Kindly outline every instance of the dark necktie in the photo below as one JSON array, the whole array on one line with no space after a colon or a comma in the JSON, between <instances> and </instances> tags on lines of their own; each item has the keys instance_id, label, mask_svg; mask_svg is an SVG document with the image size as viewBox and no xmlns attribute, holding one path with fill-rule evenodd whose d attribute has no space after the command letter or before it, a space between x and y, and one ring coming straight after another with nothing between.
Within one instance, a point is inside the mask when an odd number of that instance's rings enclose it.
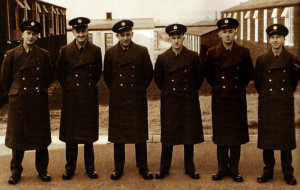
<instances>
[{"instance_id":1,"label":"dark necktie","mask_svg":"<svg viewBox=\"0 0 300 190\"><path fill-rule=\"evenodd\" d=\"M226 49L226 50L229 54L230 50L230 49Z\"/></svg>"},{"instance_id":2,"label":"dark necktie","mask_svg":"<svg viewBox=\"0 0 300 190\"><path fill-rule=\"evenodd\" d=\"M83 47L80 47L80 53L84 52L83 51Z\"/></svg>"},{"instance_id":3,"label":"dark necktie","mask_svg":"<svg viewBox=\"0 0 300 190\"><path fill-rule=\"evenodd\" d=\"M129 51L125 48L124 51L125 52Z\"/></svg>"},{"instance_id":4,"label":"dark necktie","mask_svg":"<svg viewBox=\"0 0 300 190\"><path fill-rule=\"evenodd\" d=\"M277 55L275 55L275 59L276 59L280 56Z\"/></svg>"},{"instance_id":5,"label":"dark necktie","mask_svg":"<svg viewBox=\"0 0 300 190\"><path fill-rule=\"evenodd\" d=\"M32 53L30 49L29 48L28 53L30 55Z\"/></svg>"}]
</instances>

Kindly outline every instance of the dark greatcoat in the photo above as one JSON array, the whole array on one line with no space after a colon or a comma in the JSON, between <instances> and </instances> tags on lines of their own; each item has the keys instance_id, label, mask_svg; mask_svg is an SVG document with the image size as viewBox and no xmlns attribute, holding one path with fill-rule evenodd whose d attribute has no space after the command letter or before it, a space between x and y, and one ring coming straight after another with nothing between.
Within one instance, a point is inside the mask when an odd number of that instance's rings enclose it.
<instances>
[{"instance_id":1,"label":"dark greatcoat","mask_svg":"<svg viewBox=\"0 0 300 190\"><path fill-rule=\"evenodd\" d=\"M291 150L296 148L295 131L294 94L293 94L297 86L299 78L299 62L296 57L283 48L282 52L276 60L271 49L266 53L257 58L255 70L255 86L259 94L258 115L258 148L262 149L279 150Z\"/></svg>"},{"instance_id":2,"label":"dark greatcoat","mask_svg":"<svg viewBox=\"0 0 300 190\"><path fill-rule=\"evenodd\" d=\"M51 66L50 55L47 51L35 45L31 54L27 54L21 43L20 45L13 49L6 52L1 71L1 80L3 88L9 94L8 114L7 129L6 134L5 145L10 148L16 150L30 150L46 148L50 145L51 141L50 121L49 117L48 98L48 88L53 78L53 66Z\"/></svg>"},{"instance_id":3,"label":"dark greatcoat","mask_svg":"<svg viewBox=\"0 0 300 190\"><path fill-rule=\"evenodd\" d=\"M98 94L98 90L97 83L101 77L102 65L102 57L100 48L88 42L81 53L75 41L61 48L56 67L57 78L63 89L63 102L61 115L60 132L59 137L61 141L69 143L91 143L98 140L99 132L99 117Z\"/></svg>"},{"instance_id":4,"label":"dark greatcoat","mask_svg":"<svg viewBox=\"0 0 300 190\"><path fill-rule=\"evenodd\" d=\"M230 52L227 52L221 41L217 46L213 47L208 50L206 63L205 66L206 70L205 74L208 82L212 87L212 110L213 142L218 145L223 146L235 146L243 144L249 141L247 114L246 91L246 87L254 75L254 70L252 61L250 55L249 49L241 46L236 43L235 42Z\"/></svg>"},{"instance_id":5,"label":"dark greatcoat","mask_svg":"<svg viewBox=\"0 0 300 190\"><path fill-rule=\"evenodd\" d=\"M119 43L114 46L107 51L106 52L104 62L104 80L110 90L109 115L109 126L108 141L115 143L140 143L145 142L148 138L148 112L146 94L146 90L150 83L153 77L153 68L147 48L131 42L128 51L124 51Z\"/></svg>"},{"instance_id":6,"label":"dark greatcoat","mask_svg":"<svg viewBox=\"0 0 300 190\"><path fill-rule=\"evenodd\" d=\"M161 92L161 140L162 144L170 145L183 144L196 144L204 141L201 115L198 91L203 82L204 77L199 58L196 53L183 46L181 53L177 57L171 48L158 56L155 66L154 73L154 79Z\"/></svg>"}]
</instances>

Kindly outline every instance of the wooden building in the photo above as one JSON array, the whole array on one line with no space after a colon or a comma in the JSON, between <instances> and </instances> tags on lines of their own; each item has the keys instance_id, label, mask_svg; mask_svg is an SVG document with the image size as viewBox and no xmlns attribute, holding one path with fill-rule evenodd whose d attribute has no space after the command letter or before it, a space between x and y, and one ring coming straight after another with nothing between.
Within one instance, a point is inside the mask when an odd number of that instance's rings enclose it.
<instances>
[{"instance_id":1,"label":"wooden building","mask_svg":"<svg viewBox=\"0 0 300 190\"><path fill-rule=\"evenodd\" d=\"M96 45L100 47L102 51L102 55L104 55L106 50L110 48L117 43L118 43L118 39L115 34L112 30L114 24L123 19L112 19L111 13L107 13L107 19L101 19L91 20L91 23L89 25L89 41ZM134 22L133 31L134 35L132 41L140 45L147 47L152 61L154 64L154 38L155 34L154 29L154 20L151 18L139 18L137 19L129 19ZM74 40L74 36L72 33L72 27L68 25L67 28L68 32L67 33L67 44Z\"/></svg>"},{"instance_id":2,"label":"wooden building","mask_svg":"<svg viewBox=\"0 0 300 190\"><path fill-rule=\"evenodd\" d=\"M247 47L251 50L251 55L254 61L256 60L257 56L267 51L271 47L268 43L268 39L267 35L265 31L268 25L277 23L285 25L289 30L289 34L290 35L286 36L285 47L293 53L299 57L300 55L300 0L251 0L228 9L221 12L221 17L224 18L229 17L237 19L240 23L240 25L237 32L238 32L236 41L242 45Z\"/></svg>"},{"instance_id":3,"label":"wooden building","mask_svg":"<svg viewBox=\"0 0 300 190\"><path fill-rule=\"evenodd\" d=\"M0 32L0 60L1 64L5 52L9 49L11 49L18 45L22 40L22 34L20 30L20 24L23 20L28 19L32 19L38 21L42 24L43 30L39 36L37 43L40 46L48 50L49 51L53 62L56 61L60 47L66 44L66 9L62 7L58 6L38 0L0 0L0 5L1 9L0 14L0 21L1 25Z\"/></svg>"}]
</instances>

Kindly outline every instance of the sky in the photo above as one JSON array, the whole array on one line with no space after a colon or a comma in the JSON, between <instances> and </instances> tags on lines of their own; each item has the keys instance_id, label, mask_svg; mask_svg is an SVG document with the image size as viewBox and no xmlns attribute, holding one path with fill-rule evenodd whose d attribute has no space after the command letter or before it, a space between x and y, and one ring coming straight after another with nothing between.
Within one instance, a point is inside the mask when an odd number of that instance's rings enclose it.
<instances>
[{"instance_id":1,"label":"sky","mask_svg":"<svg viewBox=\"0 0 300 190\"><path fill-rule=\"evenodd\" d=\"M208 20L214 20L216 10L218 13L218 19L220 11L225 10L248 0L42 0L50 3L67 8L67 20L80 16L84 16L93 19L106 19L106 12L112 12L113 19L147 18L153 18L156 23L170 23L177 22L187 24L191 24L199 21Z\"/></svg>"}]
</instances>

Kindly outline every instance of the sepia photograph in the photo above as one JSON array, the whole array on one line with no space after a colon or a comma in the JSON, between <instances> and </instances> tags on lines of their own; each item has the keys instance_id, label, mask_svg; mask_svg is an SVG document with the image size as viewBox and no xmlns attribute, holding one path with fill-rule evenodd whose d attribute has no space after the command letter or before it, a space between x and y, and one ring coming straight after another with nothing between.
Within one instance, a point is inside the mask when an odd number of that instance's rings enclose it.
<instances>
[{"instance_id":1,"label":"sepia photograph","mask_svg":"<svg viewBox=\"0 0 300 190\"><path fill-rule=\"evenodd\" d=\"M0 145L0 189L125 189L187 189L262 189L279 190L299 189L300 175L300 0L122 0L0 0Z\"/></svg>"}]
</instances>

